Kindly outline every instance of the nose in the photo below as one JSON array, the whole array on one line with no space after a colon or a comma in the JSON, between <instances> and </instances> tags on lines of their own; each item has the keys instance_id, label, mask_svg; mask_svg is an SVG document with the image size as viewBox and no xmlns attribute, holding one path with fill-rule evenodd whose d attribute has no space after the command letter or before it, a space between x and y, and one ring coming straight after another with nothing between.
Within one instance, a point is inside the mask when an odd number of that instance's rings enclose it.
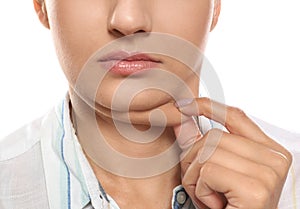
<instances>
[{"instance_id":1,"label":"nose","mask_svg":"<svg viewBox=\"0 0 300 209\"><path fill-rule=\"evenodd\" d=\"M144 0L116 0L108 21L108 30L113 34L119 36L124 36L129 35L140 32L150 32L152 28L152 24L149 12L150 12L147 6L148 1Z\"/></svg>"}]
</instances>

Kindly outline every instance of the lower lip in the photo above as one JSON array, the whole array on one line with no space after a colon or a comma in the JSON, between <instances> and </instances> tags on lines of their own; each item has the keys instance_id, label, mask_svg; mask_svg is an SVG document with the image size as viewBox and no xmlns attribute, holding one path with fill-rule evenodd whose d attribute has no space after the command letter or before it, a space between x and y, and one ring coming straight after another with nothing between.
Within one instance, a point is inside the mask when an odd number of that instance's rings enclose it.
<instances>
[{"instance_id":1,"label":"lower lip","mask_svg":"<svg viewBox=\"0 0 300 209\"><path fill-rule=\"evenodd\" d=\"M112 60L114 61L109 61L101 62L102 66L106 69L115 74L123 76L127 76L133 74L138 73L155 68L159 65L158 64L157 62L141 60L124 60L120 61Z\"/></svg>"}]
</instances>

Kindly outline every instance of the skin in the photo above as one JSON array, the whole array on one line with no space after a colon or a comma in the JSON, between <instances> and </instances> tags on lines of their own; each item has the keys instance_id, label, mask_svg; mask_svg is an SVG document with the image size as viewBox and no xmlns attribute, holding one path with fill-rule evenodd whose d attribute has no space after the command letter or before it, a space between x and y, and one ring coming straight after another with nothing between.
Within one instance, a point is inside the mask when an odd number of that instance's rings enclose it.
<instances>
[{"instance_id":1,"label":"skin","mask_svg":"<svg viewBox=\"0 0 300 209\"><path fill-rule=\"evenodd\" d=\"M108 73L101 85L105 92L98 91L96 100L97 123L111 146L122 153L132 157L147 157L157 155L171 146L176 137L184 154L181 163L163 174L144 179L133 179L115 175L100 167L87 155L89 161L97 177L106 190L116 201L122 209L131 208L161 208L170 208L171 197L173 188L177 185L182 184L196 205L202 208L260 208L276 208L285 179L292 159L290 153L268 137L239 109L216 103L207 99L195 99L191 104L179 108L175 107L173 98L163 92L154 90L142 92L133 99L129 111L131 121L138 130L145 130L149 128L149 113L156 108L163 111L167 118L167 127L158 139L151 143L144 145L127 140L119 134L114 125L111 114L111 107L112 97L117 87L124 78L117 78ZM157 32L175 35L192 43L204 52L208 34L216 25L220 10L220 0L201 0L182 1L165 0L142 1L138 0L90 0L86 1L78 0L47 0L43 2L34 0L34 6L37 14L42 24L51 31L59 61L69 83L70 89L71 106L79 128L88 120L83 113L91 107L73 90L80 71L90 56L101 47L108 43L121 37L139 32ZM162 60L161 68L182 78L197 98L199 79L188 69L180 63L165 56L155 55L158 59ZM219 130L213 130L203 136L199 132L194 122L189 118L193 115L201 115L223 123L228 130L226 133ZM207 161L199 163L199 156L206 140L210 140L213 136L220 138L220 143ZM79 141L82 142L89 137L82 132L78 132ZM211 111L213 106L227 111L226 117L222 117L222 111ZM181 124L180 118L183 114L186 120ZM259 156L265 157L257 158L259 149Z\"/></svg>"}]
</instances>

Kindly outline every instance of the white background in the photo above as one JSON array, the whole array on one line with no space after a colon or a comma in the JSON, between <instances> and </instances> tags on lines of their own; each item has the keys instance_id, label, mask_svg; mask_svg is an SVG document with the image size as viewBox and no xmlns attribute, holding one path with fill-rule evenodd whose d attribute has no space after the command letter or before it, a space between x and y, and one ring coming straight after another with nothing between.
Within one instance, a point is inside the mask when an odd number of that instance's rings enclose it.
<instances>
[{"instance_id":1,"label":"white background","mask_svg":"<svg viewBox=\"0 0 300 209\"><path fill-rule=\"evenodd\" d=\"M227 103L242 108L248 113L256 116L281 127L300 132L300 101L299 96L300 84L299 80L300 76L300 0L222 0L223 6L218 26L211 35L207 50L207 56L216 70L221 80L225 93ZM58 101L64 97L67 87L66 82L57 62L52 44L50 33L40 25L34 12L31 0L21 0L7 1L1 0L0 5L0 88L0 138L33 119L42 115Z\"/></svg>"}]
</instances>

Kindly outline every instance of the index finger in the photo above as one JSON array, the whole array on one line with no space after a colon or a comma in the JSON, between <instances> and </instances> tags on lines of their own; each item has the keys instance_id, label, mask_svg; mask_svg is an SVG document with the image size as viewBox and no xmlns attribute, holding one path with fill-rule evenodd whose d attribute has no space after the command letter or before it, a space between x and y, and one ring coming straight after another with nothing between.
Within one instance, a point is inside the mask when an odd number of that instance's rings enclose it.
<instances>
[{"instance_id":1,"label":"index finger","mask_svg":"<svg viewBox=\"0 0 300 209\"><path fill-rule=\"evenodd\" d=\"M207 98L196 98L189 101L190 102L186 102L177 101L176 105L180 111L184 114L189 116L202 115L223 125L230 133L241 136L260 142L266 141L270 141L270 138L260 129L258 125L251 120L243 111L238 108L225 105Z\"/></svg>"}]
</instances>

